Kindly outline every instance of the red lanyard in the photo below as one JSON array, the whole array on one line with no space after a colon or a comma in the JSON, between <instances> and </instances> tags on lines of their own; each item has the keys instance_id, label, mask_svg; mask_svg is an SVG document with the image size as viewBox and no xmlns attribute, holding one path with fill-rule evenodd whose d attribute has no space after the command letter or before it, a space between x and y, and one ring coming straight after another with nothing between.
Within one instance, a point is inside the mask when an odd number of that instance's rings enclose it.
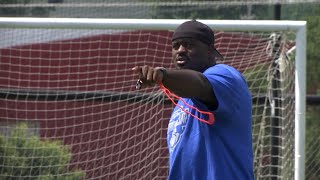
<instances>
[{"instance_id":1,"label":"red lanyard","mask_svg":"<svg viewBox=\"0 0 320 180\"><path fill-rule=\"evenodd\" d=\"M202 111L193 106L189 105L191 104L186 103L184 99L178 96L173 93L168 89L163 86L163 84L160 84L160 87L161 89L164 93L172 102L172 103L178 107L186 113L190 115L200 121L208 124L211 125L213 124L215 120L214 115L212 112L204 111ZM186 106L187 106L192 109L194 109L198 112L202 114L208 115L208 120L202 119L194 115L188 111L187 111L181 106L176 103L173 99L174 98L181 100Z\"/></svg>"}]
</instances>

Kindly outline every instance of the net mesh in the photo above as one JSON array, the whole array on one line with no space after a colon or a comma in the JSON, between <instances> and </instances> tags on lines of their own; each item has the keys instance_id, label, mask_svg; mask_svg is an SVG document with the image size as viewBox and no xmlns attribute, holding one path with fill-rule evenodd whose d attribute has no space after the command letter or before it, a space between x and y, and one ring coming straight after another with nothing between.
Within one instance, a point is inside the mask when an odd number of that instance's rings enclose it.
<instances>
[{"instance_id":1,"label":"net mesh","mask_svg":"<svg viewBox=\"0 0 320 180\"><path fill-rule=\"evenodd\" d=\"M157 87L135 90L136 79L130 68L139 65L161 66L167 68L173 68L171 61L171 31L159 30L113 30L43 29L0 29L2 35L0 42L0 86L1 90L0 109L1 119L0 160L0 176L5 179L16 178L58 177L69 176L90 179L166 179L168 167L168 154L166 144L166 131L171 111L173 106ZM287 39L295 34L287 32L276 32L271 36L271 32L232 32L218 31L216 35L216 47L225 57L225 63L233 66L243 73L247 80L253 98L253 133L256 179L268 179L275 176L281 179L293 179L294 111L294 59L286 53L295 45ZM18 151L16 156L25 163L14 165L7 159L11 157L9 149L13 147ZM67 148L67 152L61 152L52 147ZM48 143L44 146L35 143L36 140ZM17 136L17 129L27 133ZM48 149L48 153L38 151ZM27 126L19 126L22 122ZM18 139L24 142L19 144ZM65 160L66 155L71 157Z\"/></svg>"}]
</instances>

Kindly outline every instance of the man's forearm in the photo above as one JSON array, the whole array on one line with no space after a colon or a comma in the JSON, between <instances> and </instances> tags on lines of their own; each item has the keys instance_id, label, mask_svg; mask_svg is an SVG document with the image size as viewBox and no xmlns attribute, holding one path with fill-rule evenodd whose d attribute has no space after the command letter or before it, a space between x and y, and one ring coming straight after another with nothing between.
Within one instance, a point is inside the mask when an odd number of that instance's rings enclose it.
<instances>
[{"instance_id":1,"label":"man's forearm","mask_svg":"<svg viewBox=\"0 0 320 180\"><path fill-rule=\"evenodd\" d=\"M191 98L197 98L206 104L215 107L219 104L217 101L210 83L205 76L201 73L196 71L190 70L166 70L161 67L156 67L154 68L150 66L147 65L143 66L137 66L131 69L140 76L138 77L142 83L142 86L151 86L157 83L161 83L167 88L177 95L182 97Z\"/></svg>"},{"instance_id":2,"label":"man's forearm","mask_svg":"<svg viewBox=\"0 0 320 180\"><path fill-rule=\"evenodd\" d=\"M210 100L207 98L212 98L212 90L210 85L208 81L202 73L196 71L190 70L166 70L167 74L162 81L164 86L176 94L182 97L197 98L204 100Z\"/></svg>"}]
</instances>

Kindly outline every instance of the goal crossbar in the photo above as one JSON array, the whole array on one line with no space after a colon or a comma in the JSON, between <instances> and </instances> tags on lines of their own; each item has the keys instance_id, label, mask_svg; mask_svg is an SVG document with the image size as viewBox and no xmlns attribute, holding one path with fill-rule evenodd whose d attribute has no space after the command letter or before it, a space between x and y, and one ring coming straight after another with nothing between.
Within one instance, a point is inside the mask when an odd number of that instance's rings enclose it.
<instances>
[{"instance_id":1,"label":"goal crossbar","mask_svg":"<svg viewBox=\"0 0 320 180\"><path fill-rule=\"evenodd\" d=\"M126 29L140 29L153 30L151 29L160 30L168 30L172 30L182 23L186 21L186 19L179 19L175 20L169 19L103 19L71 18L0 18L0 28L65 28L92 29L90 28L101 29L117 29L121 28ZM232 31L275 31L290 30L298 32L303 29L306 25L306 21L285 21L263 20L198 20L217 30Z\"/></svg>"},{"instance_id":2,"label":"goal crossbar","mask_svg":"<svg viewBox=\"0 0 320 180\"><path fill-rule=\"evenodd\" d=\"M294 171L295 180L303 180L305 175L304 171L305 167L304 163L305 157L305 152L304 148L305 140L305 120L306 98L306 21L293 21L253 20L198 20L217 30L230 31L288 31L288 30L296 32L295 47L296 45L295 62L295 140L295 154ZM95 19L73 18L0 18L0 28L37 28L68 29L72 28L83 29L89 29L93 28L98 29L142 29L140 28L151 30L173 30L180 24L187 20L175 20L161 19L157 20L153 19Z\"/></svg>"}]
</instances>

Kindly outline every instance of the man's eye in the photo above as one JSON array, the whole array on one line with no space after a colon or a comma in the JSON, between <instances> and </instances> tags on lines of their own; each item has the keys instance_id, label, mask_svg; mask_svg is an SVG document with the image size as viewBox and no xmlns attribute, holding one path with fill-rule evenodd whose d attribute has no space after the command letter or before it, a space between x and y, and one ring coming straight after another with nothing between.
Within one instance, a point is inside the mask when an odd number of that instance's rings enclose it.
<instances>
[{"instance_id":1,"label":"man's eye","mask_svg":"<svg viewBox=\"0 0 320 180\"><path fill-rule=\"evenodd\" d=\"M190 48L194 46L194 44L190 43L188 43L186 47Z\"/></svg>"},{"instance_id":2,"label":"man's eye","mask_svg":"<svg viewBox=\"0 0 320 180\"><path fill-rule=\"evenodd\" d=\"M179 49L180 46L184 46L182 47L187 48L189 49L195 46L194 45L193 43L186 42L182 42L184 43L178 43L172 44L172 47L175 49Z\"/></svg>"},{"instance_id":3,"label":"man's eye","mask_svg":"<svg viewBox=\"0 0 320 180\"><path fill-rule=\"evenodd\" d=\"M180 45L178 44L174 44L172 45L174 49L178 49Z\"/></svg>"}]
</instances>

